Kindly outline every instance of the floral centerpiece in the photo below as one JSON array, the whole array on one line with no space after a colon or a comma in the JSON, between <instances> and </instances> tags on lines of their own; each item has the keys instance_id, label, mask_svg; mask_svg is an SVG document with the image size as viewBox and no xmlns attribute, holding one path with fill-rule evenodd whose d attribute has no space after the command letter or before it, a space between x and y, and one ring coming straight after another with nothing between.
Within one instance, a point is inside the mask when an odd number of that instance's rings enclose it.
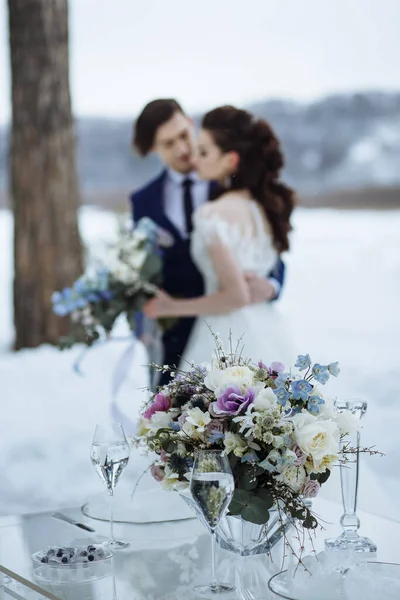
<instances>
[{"instance_id":1,"label":"floral centerpiece","mask_svg":"<svg viewBox=\"0 0 400 600\"><path fill-rule=\"evenodd\" d=\"M135 318L147 300L153 296L157 291L162 279L162 264L161 249L171 244L170 236L158 227L152 220L143 217L133 230L121 229L119 238L115 244L109 248L106 258L95 265L90 265L84 274L69 288L54 292L52 299L54 312L61 317L69 316L71 324L70 334L60 340L60 347L68 348L78 341L83 341L89 346L101 338L109 336L118 317L124 313L131 329L135 328ZM160 320L159 324L164 327L169 325L169 320Z\"/></svg>"},{"instance_id":2,"label":"floral centerpiece","mask_svg":"<svg viewBox=\"0 0 400 600\"><path fill-rule=\"evenodd\" d=\"M235 489L228 514L241 516L244 520L258 524L268 524L271 509L277 507L290 518L300 522L304 528L313 529L319 524L305 499L315 497L330 475L332 466L346 459L347 454L355 450L344 443L346 434L358 426L358 420L349 413L336 411L332 400L323 393L323 388L331 376L337 377L340 373L338 363L323 365L312 362L309 355L298 356L294 372L278 362L267 365L262 362L251 364L236 353L225 354L218 340L216 356L209 365L190 365L187 372L173 370L166 366L160 370L172 370L172 382L160 389L145 407L139 422L138 433L139 442L158 456L151 468L152 474L167 489L183 489L188 485L194 452L198 449L222 449L228 455L235 481Z\"/></svg>"}]
</instances>

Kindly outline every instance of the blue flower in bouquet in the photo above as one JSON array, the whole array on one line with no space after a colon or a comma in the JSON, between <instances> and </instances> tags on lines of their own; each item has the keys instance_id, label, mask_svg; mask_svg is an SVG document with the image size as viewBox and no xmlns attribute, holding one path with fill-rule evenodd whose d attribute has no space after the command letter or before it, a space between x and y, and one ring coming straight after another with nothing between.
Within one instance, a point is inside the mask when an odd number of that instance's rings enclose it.
<instances>
[{"instance_id":1,"label":"blue flower in bouquet","mask_svg":"<svg viewBox=\"0 0 400 600\"><path fill-rule=\"evenodd\" d=\"M339 363L337 362L333 362L335 363L330 363L328 366L328 370L330 374L331 375L337 378L340 373Z\"/></svg>"},{"instance_id":2,"label":"blue flower in bouquet","mask_svg":"<svg viewBox=\"0 0 400 600\"><path fill-rule=\"evenodd\" d=\"M212 430L214 431L207 431L207 439L209 443L216 443L222 439L224 438L224 433L216 430Z\"/></svg>"},{"instance_id":3,"label":"blue flower in bouquet","mask_svg":"<svg viewBox=\"0 0 400 600\"><path fill-rule=\"evenodd\" d=\"M72 287L72 289L75 295L80 297L83 298L87 295L88 290L88 286L87 283L83 277L81 277L77 280L76 280Z\"/></svg>"},{"instance_id":4,"label":"blue flower in bouquet","mask_svg":"<svg viewBox=\"0 0 400 600\"><path fill-rule=\"evenodd\" d=\"M274 448L263 461L259 463L259 466L265 470L271 473L277 470L282 463L282 457L280 453Z\"/></svg>"},{"instance_id":5,"label":"blue flower in bouquet","mask_svg":"<svg viewBox=\"0 0 400 600\"><path fill-rule=\"evenodd\" d=\"M54 313L60 316L65 316L83 308L87 305L87 299L79 294L72 288L65 288L60 292L54 292L52 296L53 309Z\"/></svg>"},{"instance_id":6,"label":"blue flower in bouquet","mask_svg":"<svg viewBox=\"0 0 400 600\"><path fill-rule=\"evenodd\" d=\"M300 371L305 370L311 366L311 359L309 354L305 354L307 355L299 355L297 358L297 362L295 363L295 367L297 367Z\"/></svg>"},{"instance_id":7,"label":"blue flower in bouquet","mask_svg":"<svg viewBox=\"0 0 400 600\"><path fill-rule=\"evenodd\" d=\"M274 390L274 392L277 398L278 403L283 406L285 406L291 395L290 394L283 386L281 386Z\"/></svg>"},{"instance_id":8,"label":"blue flower in bouquet","mask_svg":"<svg viewBox=\"0 0 400 600\"><path fill-rule=\"evenodd\" d=\"M93 291L89 292L87 296L88 301L92 303L96 303L102 301L102 300L109 301L113 298L113 293L109 290L100 290L95 292Z\"/></svg>"},{"instance_id":9,"label":"blue flower in bouquet","mask_svg":"<svg viewBox=\"0 0 400 600\"><path fill-rule=\"evenodd\" d=\"M274 380L274 381L276 388L284 387L286 385L290 378L288 373L281 372Z\"/></svg>"},{"instance_id":10,"label":"blue flower in bouquet","mask_svg":"<svg viewBox=\"0 0 400 600\"><path fill-rule=\"evenodd\" d=\"M172 430L176 432L180 431L181 428L179 423L175 421L171 421L169 424L169 426Z\"/></svg>"},{"instance_id":11,"label":"blue flower in bouquet","mask_svg":"<svg viewBox=\"0 0 400 600\"><path fill-rule=\"evenodd\" d=\"M110 274L107 268L99 268L96 272L95 278L92 284L92 290L94 289L98 291L107 291L109 288L109 280Z\"/></svg>"},{"instance_id":12,"label":"blue flower in bouquet","mask_svg":"<svg viewBox=\"0 0 400 600\"><path fill-rule=\"evenodd\" d=\"M250 463L259 462L259 460L260 460L257 454L254 450L249 450L249 451L245 453L241 459L241 463L252 462Z\"/></svg>"},{"instance_id":13,"label":"blue flower in bouquet","mask_svg":"<svg viewBox=\"0 0 400 600\"><path fill-rule=\"evenodd\" d=\"M296 380L291 383L292 395L295 400L301 400L306 401L308 400L308 396L311 391L313 387L308 381L304 380Z\"/></svg>"},{"instance_id":14,"label":"blue flower in bouquet","mask_svg":"<svg viewBox=\"0 0 400 600\"><path fill-rule=\"evenodd\" d=\"M321 397L317 396L310 396L308 400L307 409L310 413L315 415L316 414L320 413L320 406L324 404L325 402Z\"/></svg>"},{"instance_id":15,"label":"blue flower in bouquet","mask_svg":"<svg viewBox=\"0 0 400 600\"><path fill-rule=\"evenodd\" d=\"M323 366L317 363L313 366L312 371L312 373L316 381L317 381L322 384L326 384L329 379L329 373L328 368L327 366Z\"/></svg>"}]
</instances>

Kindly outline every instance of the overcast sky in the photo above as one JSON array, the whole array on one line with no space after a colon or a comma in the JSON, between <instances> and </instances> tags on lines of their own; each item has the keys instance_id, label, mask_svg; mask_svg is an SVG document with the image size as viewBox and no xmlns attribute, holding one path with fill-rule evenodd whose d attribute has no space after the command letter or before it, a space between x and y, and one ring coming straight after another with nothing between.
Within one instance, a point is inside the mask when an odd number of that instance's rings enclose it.
<instances>
[{"instance_id":1,"label":"overcast sky","mask_svg":"<svg viewBox=\"0 0 400 600\"><path fill-rule=\"evenodd\" d=\"M131 117L148 101L156 97L175 96L190 110L201 110L226 102L241 104L273 96L301 99L311 99L331 92L367 89L400 89L400 0L70 0L71 66L71 81L74 111L78 115L99 115L117 117ZM0 122L8 121L10 115L8 51L6 0L0 0Z\"/></svg>"}]
</instances>

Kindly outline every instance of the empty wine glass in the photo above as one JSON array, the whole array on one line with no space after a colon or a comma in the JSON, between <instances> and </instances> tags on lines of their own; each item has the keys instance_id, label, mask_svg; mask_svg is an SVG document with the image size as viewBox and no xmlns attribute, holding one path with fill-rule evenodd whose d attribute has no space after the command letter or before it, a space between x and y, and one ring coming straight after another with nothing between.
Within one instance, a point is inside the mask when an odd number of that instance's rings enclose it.
<instances>
[{"instance_id":1,"label":"empty wine glass","mask_svg":"<svg viewBox=\"0 0 400 600\"><path fill-rule=\"evenodd\" d=\"M209 585L195 586L195 590L203 594L230 592L236 588L226 584L217 582L215 571L215 531L220 520L227 510L234 491L234 480L227 456L218 450L196 451L190 485L190 489L192 496L203 516L211 533L211 581Z\"/></svg>"},{"instance_id":2,"label":"empty wine glass","mask_svg":"<svg viewBox=\"0 0 400 600\"><path fill-rule=\"evenodd\" d=\"M113 549L120 549L128 547L130 543L119 541L114 538L113 519L113 499L114 489L120 477L128 462L130 452L130 448L126 438L121 424L117 423L111 423L104 425L96 425L91 451L91 461L97 473L106 485L110 498L110 519L111 537L108 543Z\"/></svg>"}]
</instances>

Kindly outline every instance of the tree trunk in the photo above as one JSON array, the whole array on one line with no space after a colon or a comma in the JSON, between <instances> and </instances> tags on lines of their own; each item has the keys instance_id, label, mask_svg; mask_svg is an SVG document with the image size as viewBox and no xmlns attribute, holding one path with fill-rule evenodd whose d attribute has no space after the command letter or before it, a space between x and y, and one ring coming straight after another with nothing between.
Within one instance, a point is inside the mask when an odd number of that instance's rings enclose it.
<instances>
[{"instance_id":1,"label":"tree trunk","mask_svg":"<svg viewBox=\"0 0 400 600\"><path fill-rule=\"evenodd\" d=\"M8 0L12 90L11 169L11 197L14 214L14 301L15 349L38 346L43 343L55 344L60 336L66 333L67 322L53 315L51 299L53 291L70 285L82 272L82 249L77 220L79 197L75 157L75 142L69 85L68 26L68 0Z\"/></svg>"}]
</instances>

